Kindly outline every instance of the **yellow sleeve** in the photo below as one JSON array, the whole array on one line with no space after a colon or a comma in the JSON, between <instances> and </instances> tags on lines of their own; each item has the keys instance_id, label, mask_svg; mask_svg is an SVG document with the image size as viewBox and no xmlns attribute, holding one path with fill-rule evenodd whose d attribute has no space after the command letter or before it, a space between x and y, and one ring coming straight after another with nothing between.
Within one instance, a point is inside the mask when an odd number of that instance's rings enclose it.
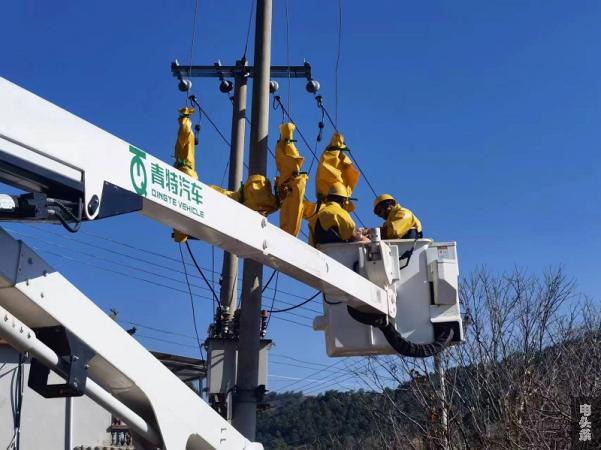
<instances>
[{"instance_id":1,"label":"yellow sleeve","mask_svg":"<svg viewBox=\"0 0 601 450\"><path fill-rule=\"evenodd\" d=\"M339 233L341 238L345 240L349 240L352 238L356 228L355 224L351 217L347 212L343 210L345 214L340 214L337 216L338 220L338 227Z\"/></svg>"},{"instance_id":2,"label":"yellow sleeve","mask_svg":"<svg viewBox=\"0 0 601 450\"><path fill-rule=\"evenodd\" d=\"M414 227L414 218L412 212L403 208L394 208L391 212L384 225L386 232L386 239L398 239L405 235L410 229Z\"/></svg>"},{"instance_id":3,"label":"yellow sleeve","mask_svg":"<svg viewBox=\"0 0 601 450\"><path fill-rule=\"evenodd\" d=\"M326 231L332 227L336 227L340 236L344 240L350 240L352 237L355 230L355 224L350 215L343 208L338 206L339 207L327 207L319 217L320 224Z\"/></svg>"}]
</instances>

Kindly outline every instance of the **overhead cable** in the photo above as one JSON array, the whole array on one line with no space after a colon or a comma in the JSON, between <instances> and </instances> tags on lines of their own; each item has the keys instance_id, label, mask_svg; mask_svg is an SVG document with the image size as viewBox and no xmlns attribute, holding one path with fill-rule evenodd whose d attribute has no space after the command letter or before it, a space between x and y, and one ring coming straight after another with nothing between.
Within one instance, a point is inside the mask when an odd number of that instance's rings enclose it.
<instances>
[{"instance_id":1,"label":"overhead cable","mask_svg":"<svg viewBox=\"0 0 601 450\"><path fill-rule=\"evenodd\" d=\"M277 310L272 309L268 312L273 313L280 313L290 311L294 309L298 308L315 299L321 292L322 291L318 291L317 293L305 300L305 301L291 307Z\"/></svg>"},{"instance_id":2,"label":"overhead cable","mask_svg":"<svg viewBox=\"0 0 601 450\"><path fill-rule=\"evenodd\" d=\"M204 354L202 349L202 345L200 341L197 325L195 307L194 302L194 298L191 286L188 279L188 275L185 263L184 255L180 244L178 246L181 257L182 265L185 277L188 287L192 312L193 325L198 346L199 351L200 353L201 359L204 359Z\"/></svg>"}]
</instances>

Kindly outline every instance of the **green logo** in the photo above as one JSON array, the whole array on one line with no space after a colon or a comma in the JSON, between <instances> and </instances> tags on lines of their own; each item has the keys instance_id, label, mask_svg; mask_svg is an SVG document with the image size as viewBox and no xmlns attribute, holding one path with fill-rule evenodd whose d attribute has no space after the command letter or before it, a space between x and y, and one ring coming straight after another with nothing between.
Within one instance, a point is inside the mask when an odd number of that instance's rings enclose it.
<instances>
[{"instance_id":1,"label":"green logo","mask_svg":"<svg viewBox=\"0 0 601 450\"><path fill-rule=\"evenodd\" d=\"M130 163L130 176L133 188L137 194L146 197L147 195L147 186L148 180L144 161L146 158L145 152L131 145L129 149L133 156Z\"/></svg>"}]
</instances>

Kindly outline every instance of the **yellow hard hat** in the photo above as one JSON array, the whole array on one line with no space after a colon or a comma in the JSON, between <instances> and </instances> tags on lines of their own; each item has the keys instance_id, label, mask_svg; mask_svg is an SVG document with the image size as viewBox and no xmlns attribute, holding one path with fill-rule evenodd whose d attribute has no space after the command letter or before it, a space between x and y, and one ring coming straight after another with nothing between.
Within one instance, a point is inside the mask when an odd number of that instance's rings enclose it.
<instances>
[{"instance_id":1,"label":"yellow hard hat","mask_svg":"<svg viewBox=\"0 0 601 450\"><path fill-rule=\"evenodd\" d=\"M349 197L348 191L346 187L341 183L340 182L336 182L331 185L328 190L328 195L334 195L347 198Z\"/></svg>"},{"instance_id":2,"label":"yellow hard hat","mask_svg":"<svg viewBox=\"0 0 601 450\"><path fill-rule=\"evenodd\" d=\"M388 200L392 200L396 202L396 201L393 196L392 196L389 194L382 194L375 199L373 203L374 213L378 204L379 204L384 201Z\"/></svg>"}]
</instances>

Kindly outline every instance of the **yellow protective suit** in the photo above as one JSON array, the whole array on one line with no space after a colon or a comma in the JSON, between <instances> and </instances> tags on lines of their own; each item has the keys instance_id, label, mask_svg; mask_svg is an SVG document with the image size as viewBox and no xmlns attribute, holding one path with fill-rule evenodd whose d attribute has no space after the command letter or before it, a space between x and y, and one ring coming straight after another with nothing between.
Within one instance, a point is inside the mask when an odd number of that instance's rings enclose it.
<instances>
[{"instance_id":1,"label":"yellow protective suit","mask_svg":"<svg viewBox=\"0 0 601 450\"><path fill-rule=\"evenodd\" d=\"M356 228L355 224L349 213L336 202L330 201L324 203L317 213L309 221L309 231L310 229L309 243L314 246L318 244L315 237L315 228L318 221L323 229L326 231L333 227L335 227L341 239L347 241L351 239Z\"/></svg>"},{"instance_id":2,"label":"yellow protective suit","mask_svg":"<svg viewBox=\"0 0 601 450\"><path fill-rule=\"evenodd\" d=\"M242 194L240 199L243 204L249 208L260 213L265 216L269 215L278 209L278 202L273 193L271 182L264 175L251 175L242 189Z\"/></svg>"},{"instance_id":3,"label":"yellow protective suit","mask_svg":"<svg viewBox=\"0 0 601 450\"><path fill-rule=\"evenodd\" d=\"M195 168L195 138L190 117L195 112L194 108L184 107L179 110L180 115L178 119L179 125L177 138L175 146L175 160L174 167L195 179L199 179ZM187 240L188 236L180 231L174 230L173 235L174 240L179 243L183 243Z\"/></svg>"},{"instance_id":4,"label":"yellow protective suit","mask_svg":"<svg viewBox=\"0 0 601 450\"><path fill-rule=\"evenodd\" d=\"M350 198L359 178L360 174L353 164L352 159L344 152L348 150L345 144L343 135L338 133L334 133L329 144L326 148L321 156L317 169L316 182L316 193L318 200L326 197L329 189L336 182L342 183L346 187L348 194Z\"/></svg>"},{"instance_id":5,"label":"yellow protective suit","mask_svg":"<svg viewBox=\"0 0 601 450\"><path fill-rule=\"evenodd\" d=\"M304 197L308 175L300 172L305 159L299 153L294 143L293 134L296 127L293 123L284 123L280 125L280 138L276 146L275 156L276 164L279 174L276 178L276 190L280 192L285 189L286 194L281 203L280 214L280 228L285 231L294 236L298 236L301 227L301 223L303 215Z\"/></svg>"},{"instance_id":6,"label":"yellow protective suit","mask_svg":"<svg viewBox=\"0 0 601 450\"><path fill-rule=\"evenodd\" d=\"M177 140L175 147L175 160L174 167L185 173L194 179L198 179L198 176L195 170L195 138L190 117L195 112L194 108L187 107L179 109L180 115L178 119L179 125Z\"/></svg>"},{"instance_id":7,"label":"yellow protective suit","mask_svg":"<svg viewBox=\"0 0 601 450\"><path fill-rule=\"evenodd\" d=\"M232 199L239 202L241 193L240 190L236 191L232 191L219 187L221 186L214 185L210 185L210 189L211 188Z\"/></svg>"},{"instance_id":8,"label":"yellow protective suit","mask_svg":"<svg viewBox=\"0 0 601 450\"><path fill-rule=\"evenodd\" d=\"M317 208L318 204L310 201L304 198L303 203L303 217L305 220L309 220L316 214L318 210Z\"/></svg>"},{"instance_id":9,"label":"yellow protective suit","mask_svg":"<svg viewBox=\"0 0 601 450\"><path fill-rule=\"evenodd\" d=\"M419 220L411 211L396 204L391 210L386 220L383 225L383 234L382 238L387 239L401 239L410 229L415 228L418 232L422 232L422 226Z\"/></svg>"},{"instance_id":10,"label":"yellow protective suit","mask_svg":"<svg viewBox=\"0 0 601 450\"><path fill-rule=\"evenodd\" d=\"M220 187L216 185L210 185L211 188L232 199L243 204L245 206L266 216L278 209L278 201L272 191L272 186L270 181L261 175L251 175L248 179L246 183L242 183L241 188L237 191L231 191Z\"/></svg>"}]
</instances>

